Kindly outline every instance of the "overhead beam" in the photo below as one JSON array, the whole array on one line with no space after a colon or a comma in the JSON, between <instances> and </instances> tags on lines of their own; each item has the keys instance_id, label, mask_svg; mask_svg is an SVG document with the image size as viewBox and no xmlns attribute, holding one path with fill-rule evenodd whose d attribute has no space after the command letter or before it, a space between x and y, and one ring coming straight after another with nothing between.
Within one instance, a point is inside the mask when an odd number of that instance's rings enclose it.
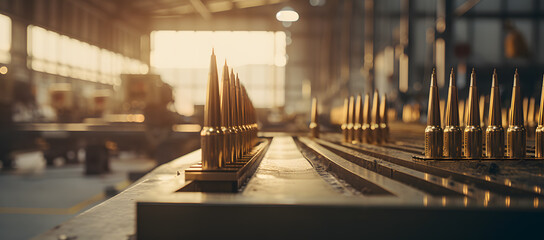
<instances>
[{"instance_id":1,"label":"overhead beam","mask_svg":"<svg viewBox=\"0 0 544 240\"><path fill-rule=\"evenodd\" d=\"M203 19L207 20L211 19L211 14L207 7L199 0L190 0L190 2L196 11L201 15Z\"/></svg>"}]
</instances>

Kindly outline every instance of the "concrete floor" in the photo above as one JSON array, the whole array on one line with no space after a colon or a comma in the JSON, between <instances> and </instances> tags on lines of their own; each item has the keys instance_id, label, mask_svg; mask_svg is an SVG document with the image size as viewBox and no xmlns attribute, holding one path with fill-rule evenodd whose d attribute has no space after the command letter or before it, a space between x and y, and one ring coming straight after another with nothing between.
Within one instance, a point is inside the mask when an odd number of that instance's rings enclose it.
<instances>
[{"instance_id":1,"label":"concrete floor","mask_svg":"<svg viewBox=\"0 0 544 240\"><path fill-rule=\"evenodd\" d=\"M95 176L85 176L83 164L65 165L46 168L44 163L39 154L30 154L17 159L17 171L0 171L0 239L28 239L48 230L98 204L110 197L106 190L121 190L130 184L128 177L128 172L143 172L151 169L156 165L152 160L135 156L128 154L122 155L118 158L113 158L111 162L112 173Z\"/></svg>"}]
</instances>

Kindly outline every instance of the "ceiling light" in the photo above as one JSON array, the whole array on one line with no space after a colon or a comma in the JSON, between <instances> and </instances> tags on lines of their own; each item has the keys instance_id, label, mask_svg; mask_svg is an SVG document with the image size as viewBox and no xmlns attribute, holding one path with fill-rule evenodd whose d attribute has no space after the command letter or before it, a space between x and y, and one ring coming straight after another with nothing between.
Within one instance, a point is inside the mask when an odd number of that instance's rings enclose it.
<instances>
[{"instance_id":1,"label":"ceiling light","mask_svg":"<svg viewBox=\"0 0 544 240\"><path fill-rule=\"evenodd\" d=\"M285 22L294 22L298 21L299 17L298 13L293 9L289 7L286 7L284 8L278 12L277 11L276 17L278 21Z\"/></svg>"}]
</instances>

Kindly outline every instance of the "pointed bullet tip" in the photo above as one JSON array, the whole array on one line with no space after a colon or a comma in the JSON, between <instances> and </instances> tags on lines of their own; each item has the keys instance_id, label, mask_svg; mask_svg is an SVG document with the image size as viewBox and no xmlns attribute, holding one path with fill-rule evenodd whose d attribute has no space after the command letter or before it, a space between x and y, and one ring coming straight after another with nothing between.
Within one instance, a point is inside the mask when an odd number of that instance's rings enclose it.
<instances>
[{"instance_id":1,"label":"pointed bullet tip","mask_svg":"<svg viewBox=\"0 0 544 240\"><path fill-rule=\"evenodd\" d=\"M518 86L519 84L519 76L517 68L516 67L514 77L514 81L513 86Z\"/></svg>"},{"instance_id":2,"label":"pointed bullet tip","mask_svg":"<svg viewBox=\"0 0 544 240\"><path fill-rule=\"evenodd\" d=\"M475 86L475 82L476 80L474 68L473 67L471 74L470 86Z\"/></svg>"},{"instance_id":3,"label":"pointed bullet tip","mask_svg":"<svg viewBox=\"0 0 544 240\"><path fill-rule=\"evenodd\" d=\"M450 74L450 87L454 87L456 86L455 75L453 71L453 69L452 67Z\"/></svg>"},{"instance_id":4,"label":"pointed bullet tip","mask_svg":"<svg viewBox=\"0 0 544 240\"><path fill-rule=\"evenodd\" d=\"M498 82L496 70L495 68L492 75L492 87L498 87Z\"/></svg>"},{"instance_id":5,"label":"pointed bullet tip","mask_svg":"<svg viewBox=\"0 0 544 240\"><path fill-rule=\"evenodd\" d=\"M431 75L431 86L437 86L437 79L436 74L433 68L433 71Z\"/></svg>"}]
</instances>

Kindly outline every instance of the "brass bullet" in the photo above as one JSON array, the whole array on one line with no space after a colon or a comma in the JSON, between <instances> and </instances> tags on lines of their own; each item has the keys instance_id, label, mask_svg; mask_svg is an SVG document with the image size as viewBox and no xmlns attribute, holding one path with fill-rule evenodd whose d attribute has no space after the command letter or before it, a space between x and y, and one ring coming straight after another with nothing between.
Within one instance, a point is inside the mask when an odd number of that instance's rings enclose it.
<instances>
[{"instance_id":1,"label":"brass bullet","mask_svg":"<svg viewBox=\"0 0 544 240\"><path fill-rule=\"evenodd\" d=\"M519 76L517 68L514 75L514 80L512 92L512 96L510 109L509 116L509 126L507 130L507 156L510 158L524 158L526 154L526 130L524 126L524 118L522 102L520 88L519 80Z\"/></svg>"},{"instance_id":2,"label":"brass bullet","mask_svg":"<svg viewBox=\"0 0 544 240\"><path fill-rule=\"evenodd\" d=\"M242 155L243 155L247 152L248 146L247 140L248 131L247 126L245 120L245 115L246 115L245 111L244 102L244 98L242 90L242 87L238 74L236 74L236 78L237 88L236 90L239 97L238 101L238 105L240 110L240 128L242 129L241 136L241 141Z\"/></svg>"},{"instance_id":3,"label":"brass bullet","mask_svg":"<svg viewBox=\"0 0 544 240\"><path fill-rule=\"evenodd\" d=\"M362 143L362 116L363 118L362 109L362 98L360 94L359 93L356 99L355 108L354 129L354 136L352 142L353 144Z\"/></svg>"},{"instance_id":4,"label":"brass bullet","mask_svg":"<svg viewBox=\"0 0 544 240\"><path fill-rule=\"evenodd\" d=\"M243 134L243 145L244 153L248 153L250 146L250 137L249 139L250 131L247 121L247 114L248 116L247 108L246 103L247 105L247 99L243 89L244 89L243 84L240 83L239 87L241 99L240 97L240 104L242 112L242 128L244 129ZM237 77L238 79L238 75L237 73Z\"/></svg>"},{"instance_id":5,"label":"brass bullet","mask_svg":"<svg viewBox=\"0 0 544 240\"><path fill-rule=\"evenodd\" d=\"M527 116L526 128L528 137L532 137L535 130L536 124L535 120L534 122L535 116L536 107L535 104L535 98L531 97L529 100L529 102Z\"/></svg>"},{"instance_id":6,"label":"brass bullet","mask_svg":"<svg viewBox=\"0 0 544 240\"><path fill-rule=\"evenodd\" d=\"M486 96L482 95L479 99L479 106L480 124L481 128L485 128L486 124L487 124L485 121L486 115L485 117L486 103Z\"/></svg>"},{"instance_id":7,"label":"brass bullet","mask_svg":"<svg viewBox=\"0 0 544 240\"><path fill-rule=\"evenodd\" d=\"M363 114L362 135L362 142L367 143L371 143L373 142L373 138L371 130L371 105L370 96L367 92L367 94L365 94L365 100L363 108Z\"/></svg>"},{"instance_id":8,"label":"brass bullet","mask_svg":"<svg viewBox=\"0 0 544 240\"><path fill-rule=\"evenodd\" d=\"M384 93L382 97L380 108L380 127L382 135L382 141L384 142L388 142L389 140L389 135L388 116L388 112L387 97L385 93Z\"/></svg>"},{"instance_id":9,"label":"brass bullet","mask_svg":"<svg viewBox=\"0 0 544 240\"><path fill-rule=\"evenodd\" d=\"M523 115L525 127L527 130L528 118L528 110L529 100L526 96L526 98L523 98L523 111L524 115Z\"/></svg>"},{"instance_id":10,"label":"brass bullet","mask_svg":"<svg viewBox=\"0 0 544 240\"><path fill-rule=\"evenodd\" d=\"M460 100L459 103L459 110L460 126L462 129L465 125L465 119L466 105L464 100Z\"/></svg>"},{"instance_id":11,"label":"brass bullet","mask_svg":"<svg viewBox=\"0 0 544 240\"><path fill-rule=\"evenodd\" d=\"M242 85L242 89L246 100L247 100L246 104L247 114L247 124L249 131L249 152L257 142L258 141L257 136L258 132L258 128L256 123L256 119L255 110L251 100L244 85Z\"/></svg>"},{"instance_id":12,"label":"brass bullet","mask_svg":"<svg viewBox=\"0 0 544 240\"><path fill-rule=\"evenodd\" d=\"M425 156L429 158L442 158L443 142L443 131L441 127L439 98L439 95L436 76L435 70L434 68L431 77L431 81L429 93L429 97L427 121L427 126L425 130Z\"/></svg>"},{"instance_id":13,"label":"brass bullet","mask_svg":"<svg viewBox=\"0 0 544 240\"><path fill-rule=\"evenodd\" d=\"M509 109L505 107L506 108L502 108L501 110L502 124L503 128L508 128L508 120L509 116L508 115L508 111Z\"/></svg>"},{"instance_id":14,"label":"brass bullet","mask_svg":"<svg viewBox=\"0 0 544 240\"><path fill-rule=\"evenodd\" d=\"M544 158L544 75L543 77L543 83L541 93L541 98L539 110L538 115L537 125L535 135L535 157L540 158Z\"/></svg>"},{"instance_id":15,"label":"brass bullet","mask_svg":"<svg viewBox=\"0 0 544 240\"><path fill-rule=\"evenodd\" d=\"M217 71L216 57L212 49L212 52L210 66L210 70L207 88L207 95L204 114L204 121L203 128L201 132L202 169L207 170L223 168L222 154L223 144L223 133L221 129L221 111L220 106L221 102L219 92L218 74Z\"/></svg>"},{"instance_id":16,"label":"brass bullet","mask_svg":"<svg viewBox=\"0 0 544 240\"><path fill-rule=\"evenodd\" d=\"M476 83L476 78L474 68L472 70L469 90L469 94L467 102L466 115L465 119L466 119L464 131L464 139L463 143L464 151L464 156L468 158L472 158L476 159L482 157L482 130L480 126L480 120L478 99L478 93Z\"/></svg>"},{"instance_id":17,"label":"brass bullet","mask_svg":"<svg viewBox=\"0 0 544 240\"><path fill-rule=\"evenodd\" d=\"M311 119L310 126L309 124L311 138L312 137L317 138L319 138L319 129L320 127L318 121L318 114L317 103L317 99L314 97L312 100Z\"/></svg>"},{"instance_id":18,"label":"brass bullet","mask_svg":"<svg viewBox=\"0 0 544 240\"><path fill-rule=\"evenodd\" d=\"M500 98L500 92L497 77L496 69L495 68L492 77L492 85L490 93L489 113L488 114L489 121L486 130L486 156L490 158L500 157L504 157L504 132L501 109Z\"/></svg>"},{"instance_id":19,"label":"brass bullet","mask_svg":"<svg viewBox=\"0 0 544 240\"><path fill-rule=\"evenodd\" d=\"M233 69L231 69L230 76L230 94L231 100L230 102L231 106L232 126L233 133L234 133L232 137L234 155L235 157L235 161L236 161L241 158L240 141L240 136L241 130L239 127L239 110L237 104L237 100L235 82L235 75L233 71Z\"/></svg>"},{"instance_id":20,"label":"brass bullet","mask_svg":"<svg viewBox=\"0 0 544 240\"><path fill-rule=\"evenodd\" d=\"M241 162L243 156L245 152L244 145L245 141L244 137L245 133L245 129L243 125L243 110L241 107L241 96L239 79L236 73L235 76L235 86L234 84L236 100L234 104L237 110L237 117L238 119L237 126L239 130L238 137L238 141L237 141L239 145L238 147L239 155L239 159Z\"/></svg>"},{"instance_id":21,"label":"brass bullet","mask_svg":"<svg viewBox=\"0 0 544 240\"><path fill-rule=\"evenodd\" d=\"M349 99L348 117L348 121L347 130L348 135L347 142L351 144L354 138L354 129L355 109L355 100L353 96L352 95Z\"/></svg>"},{"instance_id":22,"label":"brass bullet","mask_svg":"<svg viewBox=\"0 0 544 240\"><path fill-rule=\"evenodd\" d=\"M459 122L458 90L456 84L455 74L452 67L450 75L450 80L448 92L448 96L445 114L444 119L444 140L443 153L444 157L457 158L462 157L462 136L463 134Z\"/></svg>"},{"instance_id":23,"label":"brass bullet","mask_svg":"<svg viewBox=\"0 0 544 240\"><path fill-rule=\"evenodd\" d=\"M234 132L232 132L232 123L230 95L230 80L228 68L226 60L223 69L222 85L221 100L221 129L224 133L223 146L223 153L224 165L226 164L233 163L235 158L234 156L234 152L232 149L233 142L231 142Z\"/></svg>"},{"instance_id":24,"label":"brass bullet","mask_svg":"<svg viewBox=\"0 0 544 240\"><path fill-rule=\"evenodd\" d=\"M346 98L344 100L343 115L344 113L343 120L343 124L341 125L343 140L343 142L348 143L349 138L348 135L348 128L347 128L349 120L349 100L350 99Z\"/></svg>"},{"instance_id":25,"label":"brass bullet","mask_svg":"<svg viewBox=\"0 0 544 240\"><path fill-rule=\"evenodd\" d=\"M372 113L372 117L371 130L373 137L373 142L378 144L382 142L382 136L380 128L380 113L379 115L380 107L380 100L378 90L375 90L373 98L374 98L373 102Z\"/></svg>"}]
</instances>

